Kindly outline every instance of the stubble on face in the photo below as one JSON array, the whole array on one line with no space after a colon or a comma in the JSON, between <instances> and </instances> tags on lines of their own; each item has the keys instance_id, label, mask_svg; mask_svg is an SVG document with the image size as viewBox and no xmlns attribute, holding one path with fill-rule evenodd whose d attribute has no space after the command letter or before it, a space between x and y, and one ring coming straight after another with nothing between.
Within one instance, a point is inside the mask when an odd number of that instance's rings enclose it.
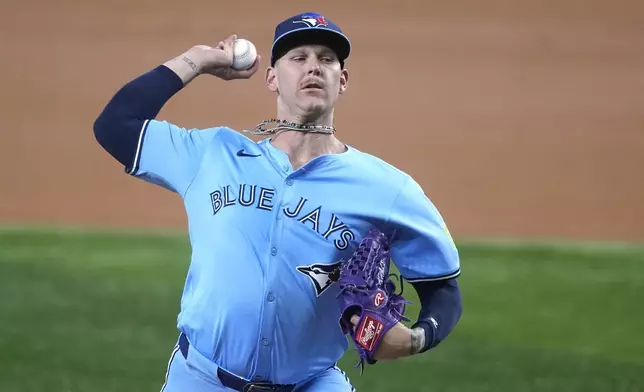
<instances>
[{"instance_id":1,"label":"stubble on face","mask_svg":"<svg viewBox=\"0 0 644 392\"><path fill-rule=\"evenodd\" d=\"M278 111L287 110L292 115L303 120L316 118L332 113L335 104L342 89L341 85L346 83L346 71L342 69L336 54L330 48L320 45L308 45L292 49L279 59L273 71L275 76L274 89L278 94Z\"/></svg>"}]
</instances>

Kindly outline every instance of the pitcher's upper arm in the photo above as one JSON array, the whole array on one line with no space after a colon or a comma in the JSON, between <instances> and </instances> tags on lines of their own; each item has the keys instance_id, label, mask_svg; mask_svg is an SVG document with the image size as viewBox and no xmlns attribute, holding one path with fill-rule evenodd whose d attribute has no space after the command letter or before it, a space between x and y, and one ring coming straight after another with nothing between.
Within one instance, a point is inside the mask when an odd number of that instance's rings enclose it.
<instances>
[{"instance_id":1,"label":"pitcher's upper arm","mask_svg":"<svg viewBox=\"0 0 644 392\"><path fill-rule=\"evenodd\" d=\"M196 129L185 129L165 121L147 120L143 125L133 162L126 169L127 173L175 192L183 196L189 185L199 169L203 158L212 140L221 128L214 128L202 130Z\"/></svg>"},{"instance_id":2,"label":"pitcher's upper arm","mask_svg":"<svg viewBox=\"0 0 644 392\"><path fill-rule=\"evenodd\" d=\"M454 242L440 213L421 188L412 178L408 177L399 194L392 208L388 222L394 232L391 254L393 261L405 278L410 282L439 280L457 277L460 273L460 262L458 252Z\"/></svg>"},{"instance_id":3,"label":"pitcher's upper arm","mask_svg":"<svg viewBox=\"0 0 644 392\"><path fill-rule=\"evenodd\" d=\"M126 172L163 187L182 194L198 169L202 158L212 138L217 133L217 128L205 130L188 130L155 118L166 102L175 94L183 88L183 81L172 71L163 65L158 67L132 80L122 87L112 98L95 121L94 126L94 134L99 144L126 168Z\"/></svg>"}]
</instances>

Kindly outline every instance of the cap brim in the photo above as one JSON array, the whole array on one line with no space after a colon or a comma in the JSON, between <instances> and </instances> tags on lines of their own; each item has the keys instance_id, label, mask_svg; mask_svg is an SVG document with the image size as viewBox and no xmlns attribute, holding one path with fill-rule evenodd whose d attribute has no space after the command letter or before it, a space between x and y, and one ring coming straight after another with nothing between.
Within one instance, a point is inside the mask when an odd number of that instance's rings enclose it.
<instances>
[{"instance_id":1,"label":"cap brim","mask_svg":"<svg viewBox=\"0 0 644 392\"><path fill-rule=\"evenodd\" d=\"M309 44L312 45L317 44L327 46L337 54L339 60L343 62L349 57L351 46L349 39L343 34L334 30L323 28L316 28L305 27L289 31L278 37L274 42L271 49L271 66L274 66L276 61L286 53L295 47Z\"/></svg>"}]
</instances>

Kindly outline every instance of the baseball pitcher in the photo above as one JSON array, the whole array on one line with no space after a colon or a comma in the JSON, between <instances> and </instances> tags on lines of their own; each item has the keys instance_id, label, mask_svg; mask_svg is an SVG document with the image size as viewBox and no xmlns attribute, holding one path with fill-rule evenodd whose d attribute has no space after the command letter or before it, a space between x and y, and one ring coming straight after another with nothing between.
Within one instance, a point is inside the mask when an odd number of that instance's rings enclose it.
<instances>
[{"instance_id":1,"label":"baseball pitcher","mask_svg":"<svg viewBox=\"0 0 644 392\"><path fill-rule=\"evenodd\" d=\"M177 321L179 339L171 354L162 391L279 391L318 392L355 390L336 363L351 346L358 352L361 366L376 367L383 361L423 353L437 346L452 331L461 315L461 298L456 280L460 273L459 255L442 217L415 180L394 166L339 140L333 123L335 104L350 84L346 64L352 45L342 29L323 15L305 12L281 21L276 27L265 77L266 86L276 97L276 115L241 133L222 125L206 129L189 129L155 118L166 102L197 77L209 74L224 80L251 78L259 68L261 55L250 69L238 71L232 67L234 34L215 46L197 45L129 82L116 93L93 124L97 143L124 166L127 174L175 192L182 198L187 216L192 253ZM408 328L402 278L411 284L418 294L422 309ZM400 279L389 272L391 260L401 273ZM264 135L256 143L244 134Z\"/></svg>"}]
</instances>

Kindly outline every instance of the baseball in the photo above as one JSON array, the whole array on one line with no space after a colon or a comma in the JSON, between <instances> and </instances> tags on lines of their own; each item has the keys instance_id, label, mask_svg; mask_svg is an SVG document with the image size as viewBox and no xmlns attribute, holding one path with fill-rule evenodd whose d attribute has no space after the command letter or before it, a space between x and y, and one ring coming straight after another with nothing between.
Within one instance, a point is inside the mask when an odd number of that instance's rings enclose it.
<instances>
[{"instance_id":1,"label":"baseball","mask_svg":"<svg viewBox=\"0 0 644 392\"><path fill-rule=\"evenodd\" d=\"M257 53L256 49L253 43L248 40L244 39L236 39L233 44L233 61L232 68L239 70L244 70L250 68L254 63L256 61Z\"/></svg>"}]
</instances>

